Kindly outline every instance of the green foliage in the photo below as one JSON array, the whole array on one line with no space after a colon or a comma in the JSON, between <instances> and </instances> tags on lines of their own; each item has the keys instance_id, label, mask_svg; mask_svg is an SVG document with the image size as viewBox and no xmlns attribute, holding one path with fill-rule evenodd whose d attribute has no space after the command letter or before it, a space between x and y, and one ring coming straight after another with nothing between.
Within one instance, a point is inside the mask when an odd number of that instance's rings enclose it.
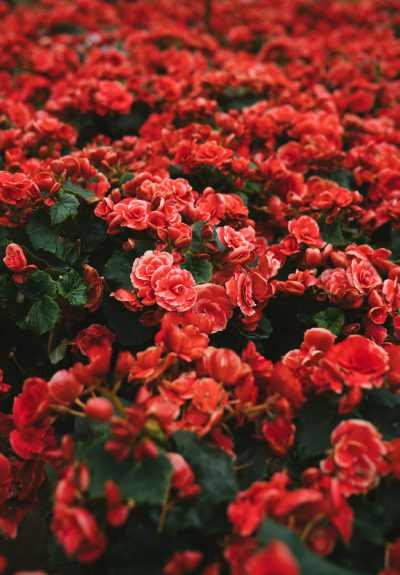
<instances>
[{"instance_id":1,"label":"green foliage","mask_svg":"<svg viewBox=\"0 0 400 575\"><path fill-rule=\"evenodd\" d=\"M38 270L25 282L19 288L22 293L30 300L35 301L42 299L44 296L48 296L54 298L56 294L56 282L52 279L50 275L43 271Z\"/></svg>"},{"instance_id":2,"label":"green foliage","mask_svg":"<svg viewBox=\"0 0 400 575\"><path fill-rule=\"evenodd\" d=\"M341 309L333 307L328 307L327 309L319 312L314 315L313 319L317 326L323 328L327 329L338 336L345 322L345 317L344 313Z\"/></svg>"},{"instance_id":3,"label":"green foliage","mask_svg":"<svg viewBox=\"0 0 400 575\"><path fill-rule=\"evenodd\" d=\"M92 497L104 497L104 485L107 480L111 480L115 482L124 498L131 499L140 504L146 504L161 505L168 489L172 470L172 466L166 455L162 451L157 458L148 458L141 461L136 461L130 458L122 462L117 462L113 456L104 449L105 439L101 437L93 441L87 441L79 447L79 456L89 467L91 479L88 493Z\"/></svg>"},{"instance_id":4,"label":"green foliage","mask_svg":"<svg viewBox=\"0 0 400 575\"><path fill-rule=\"evenodd\" d=\"M350 571L343 567L334 565L329 561L320 557L311 551L300 539L295 533L271 520L267 520L262 525L259 535L259 544L264 547L269 543L275 540L283 541L289 548L299 563L302 575L363 575L360 571L352 570Z\"/></svg>"},{"instance_id":5,"label":"green foliage","mask_svg":"<svg viewBox=\"0 0 400 575\"><path fill-rule=\"evenodd\" d=\"M87 296L86 287L79 275L75 270L71 270L61 278L57 283L57 289L59 294L72 306L84 306L87 302Z\"/></svg>"},{"instance_id":6,"label":"green foliage","mask_svg":"<svg viewBox=\"0 0 400 575\"><path fill-rule=\"evenodd\" d=\"M79 200L73 195L69 193L58 193L57 196L56 203L50 207L49 212L51 220L52 225L60 224L68 218L70 217L73 218L77 215L79 204Z\"/></svg>"},{"instance_id":7,"label":"green foliage","mask_svg":"<svg viewBox=\"0 0 400 575\"><path fill-rule=\"evenodd\" d=\"M300 460L305 460L323 455L324 453L331 445L330 436L333 430L340 422L344 418L337 415L337 406L326 395L306 403L302 408L298 416L296 430L296 451Z\"/></svg>"},{"instance_id":8,"label":"green foliage","mask_svg":"<svg viewBox=\"0 0 400 575\"><path fill-rule=\"evenodd\" d=\"M35 335L42 335L52 330L60 317L60 309L56 302L49 296L45 295L39 300L33 303L27 315L20 325L24 329L29 328Z\"/></svg>"},{"instance_id":9,"label":"green foliage","mask_svg":"<svg viewBox=\"0 0 400 575\"><path fill-rule=\"evenodd\" d=\"M83 188L80 186L74 183L69 180L67 180L63 185L63 190L64 190L73 194L87 201L89 201L96 198L96 195L92 192Z\"/></svg>"},{"instance_id":10,"label":"green foliage","mask_svg":"<svg viewBox=\"0 0 400 575\"><path fill-rule=\"evenodd\" d=\"M197 259L193 258L191 254L187 252L186 257L186 261L183 267L190 272L195 280L196 284L200 284L207 283L211 280L213 270L212 265L208 260L202 259Z\"/></svg>"},{"instance_id":11,"label":"green foliage","mask_svg":"<svg viewBox=\"0 0 400 575\"><path fill-rule=\"evenodd\" d=\"M121 250L122 251L115 251L111 257L107 262L104 269L104 275L107 279L115 282L117 288L123 288L131 290L132 288L132 283L130 279L130 275L132 270L132 262L127 253Z\"/></svg>"},{"instance_id":12,"label":"green foliage","mask_svg":"<svg viewBox=\"0 0 400 575\"><path fill-rule=\"evenodd\" d=\"M50 226L50 221L48 215L42 212L37 212L30 217L27 226L27 230L28 236L34 248L46 251L55 255L58 257L62 258L64 254L64 247L56 229Z\"/></svg>"}]
</instances>

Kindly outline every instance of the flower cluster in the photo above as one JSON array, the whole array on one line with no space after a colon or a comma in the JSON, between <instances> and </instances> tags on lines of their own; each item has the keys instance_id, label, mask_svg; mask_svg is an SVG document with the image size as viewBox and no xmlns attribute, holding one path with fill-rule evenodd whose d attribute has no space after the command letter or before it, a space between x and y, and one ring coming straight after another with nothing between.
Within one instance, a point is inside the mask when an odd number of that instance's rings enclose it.
<instances>
[{"instance_id":1,"label":"flower cluster","mask_svg":"<svg viewBox=\"0 0 400 575\"><path fill-rule=\"evenodd\" d=\"M32 2L0 2L0 319L0 550L0 573L58 573L79 572L217 575L400 574L400 531L398 500L400 489L400 173L399 6L397 0L312 1L300 0L196 0L192 2L107 0L36 0ZM24 547L24 531L33 519L31 534L42 559ZM35 532L48 534L36 545Z\"/></svg>"}]
</instances>

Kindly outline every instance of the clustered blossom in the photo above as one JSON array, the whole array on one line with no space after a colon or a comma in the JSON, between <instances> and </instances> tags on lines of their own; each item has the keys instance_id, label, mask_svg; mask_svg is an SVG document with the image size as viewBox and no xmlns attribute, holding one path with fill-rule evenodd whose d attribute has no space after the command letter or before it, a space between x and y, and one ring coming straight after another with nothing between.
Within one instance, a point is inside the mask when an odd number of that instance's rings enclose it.
<instances>
[{"instance_id":1,"label":"clustered blossom","mask_svg":"<svg viewBox=\"0 0 400 575\"><path fill-rule=\"evenodd\" d=\"M400 386L400 95L399 0L370 0L311 2L303 0L196 0L192 2L107 0L40 0L30 3L0 2L0 311L2 342L0 353L0 534L18 546L21 522L36 507L67 563L101 572L130 570L168 575L306 575L312 562L319 573L351 565L359 572L400 575L400 535L396 504L400 488L400 432L398 422ZM13 559L0 555L0 575L14 569ZM376 548L373 566L357 549Z\"/></svg>"}]
</instances>

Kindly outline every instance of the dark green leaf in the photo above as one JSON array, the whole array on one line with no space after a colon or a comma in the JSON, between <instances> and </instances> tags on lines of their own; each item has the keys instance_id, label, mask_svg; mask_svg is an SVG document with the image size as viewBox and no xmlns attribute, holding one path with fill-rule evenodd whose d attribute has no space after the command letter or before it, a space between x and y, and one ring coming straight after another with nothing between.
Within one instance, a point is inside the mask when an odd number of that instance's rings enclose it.
<instances>
[{"instance_id":1,"label":"dark green leaf","mask_svg":"<svg viewBox=\"0 0 400 575\"><path fill-rule=\"evenodd\" d=\"M126 310L122 304L109 298L109 301L103 303L102 308L106 317L108 327L117 334L118 342L127 346L139 346L148 341L151 340L154 334L154 330L148 328L144 329L142 324L139 321L138 314Z\"/></svg>"},{"instance_id":2,"label":"dark green leaf","mask_svg":"<svg viewBox=\"0 0 400 575\"><path fill-rule=\"evenodd\" d=\"M364 575L360 572L355 570L349 570L343 567L335 565L329 561L318 556L310 550L306 546L295 533L271 520L266 520L262 525L259 535L259 542L263 547L272 541L277 540L283 541L289 548L298 561L300 565L302 575Z\"/></svg>"},{"instance_id":3,"label":"dark green leaf","mask_svg":"<svg viewBox=\"0 0 400 575\"><path fill-rule=\"evenodd\" d=\"M324 218L320 218L318 222L320 230L321 236L327 243L331 243L334 247L338 247L343 246L346 242L342 232L341 222L338 220L331 224L326 223Z\"/></svg>"},{"instance_id":4,"label":"dark green leaf","mask_svg":"<svg viewBox=\"0 0 400 575\"><path fill-rule=\"evenodd\" d=\"M163 452L157 458L148 458L141 461L135 461L131 459L118 463L113 456L104 449L104 438L87 443L79 455L89 467L91 480L88 494L92 497L99 497L104 496L104 485L106 481L113 480L119 488L123 497L127 499L132 499L138 503L160 505L162 504L168 487L172 471L172 466L167 456Z\"/></svg>"},{"instance_id":5,"label":"dark green leaf","mask_svg":"<svg viewBox=\"0 0 400 575\"><path fill-rule=\"evenodd\" d=\"M223 451L217 448L210 446L207 441L192 433L180 431L173 435L177 450L189 463L192 467L196 476L196 480L202 487L201 497L210 503L225 502L234 498L238 487L235 478L231 458Z\"/></svg>"},{"instance_id":6,"label":"dark green leaf","mask_svg":"<svg viewBox=\"0 0 400 575\"><path fill-rule=\"evenodd\" d=\"M330 436L334 428L339 424L342 419L337 413L337 407L331 403L327 397L321 397L307 403L299 412L296 434L296 448L299 459L304 460L322 455L331 445Z\"/></svg>"},{"instance_id":7,"label":"dark green leaf","mask_svg":"<svg viewBox=\"0 0 400 575\"><path fill-rule=\"evenodd\" d=\"M21 327L30 329L34 334L41 335L50 331L51 331L57 322L60 316L60 310L56 302L49 296L45 295L42 299L33 303L26 317L22 322Z\"/></svg>"},{"instance_id":8,"label":"dark green leaf","mask_svg":"<svg viewBox=\"0 0 400 575\"><path fill-rule=\"evenodd\" d=\"M78 229L78 234L81 241L82 253L90 253L97 249L100 246L107 236L106 230L107 226L105 222L99 218L91 219L78 215L78 217L75 221Z\"/></svg>"},{"instance_id":9,"label":"dark green leaf","mask_svg":"<svg viewBox=\"0 0 400 575\"><path fill-rule=\"evenodd\" d=\"M87 302L87 294L86 287L79 275L75 270L71 270L71 271L64 275L61 280L57 281L57 287L59 294L73 306L84 306Z\"/></svg>"},{"instance_id":10,"label":"dark green leaf","mask_svg":"<svg viewBox=\"0 0 400 575\"><path fill-rule=\"evenodd\" d=\"M63 246L60 238L59 238L57 230L51 227L49 219L47 215L43 213L37 212L30 217L27 226L27 232L30 240L34 248L43 250L61 257L63 252Z\"/></svg>"},{"instance_id":11,"label":"dark green leaf","mask_svg":"<svg viewBox=\"0 0 400 575\"><path fill-rule=\"evenodd\" d=\"M132 289L132 284L130 279L130 275L132 270L132 261L125 251L115 251L111 257L107 262L104 269L104 276L109 280L115 281L117 288Z\"/></svg>"},{"instance_id":12,"label":"dark green leaf","mask_svg":"<svg viewBox=\"0 0 400 575\"><path fill-rule=\"evenodd\" d=\"M194 259L190 254L186 254L186 261L183 267L190 272L195 280L196 284L208 283L211 279L213 270L212 265L208 260L202 259Z\"/></svg>"},{"instance_id":13,"label":"dark green leaf","mask_svg":"<svg viewBox=\"0 0 400 575\"><path fill-rule=\"evenodd\" d=\"M123 173L120 179L120 183L122 184L126 184L125 183L130 181L134 178L134 174L129 172Z\"/></svg>"},{"instance_id":14,"label":"dark green leaf","mask_svg":"<svg viewBox=\"0 0 400 575\"><path fill-rule=\"evenodd\" d=\"M96 198L96 196L92 191L88 190L85 189L80 186L75 184L69 180L67 180L63 185L63 189L68 192L70 192L76 196L80 197L85 200L89 201Z\"/></svg>"},{"instance_id":15,"label":"dark green leaf","mask_svg":"<svg viewBox=\"0 0 400 575\"><path fill-rule=\"evenodd\" d=\"M51 206L49 210L51 221L53 225L61 223L69 217L74 218L77 214L79 205L79 201L74 195L67 193L59 193L57 196L57 200L55 204Z\"/></svg>"},{"instance_id":16,"label":"dark green leaf","mask_svg":"<svg viewBox=\"0 0 400 575\"><path fill-rule=\"evenodd\" d=\"M20 286L20 291L29 299L35 301L40 300L46 295L54 298L56 291L56 284L52 278L46 272L40 271L36 271L29 279Z\"/></svg>"},{"instance_id":17,"label":"dark green leaf","mask_svg":"<svg viewBox=\"0 0 400 575\"><path fill-rule=\"evenodd\" d=\"M345 322L345 316L343 311L338 308L330 307L325 310L319 312L312 317L317 326L323 328L327 329L337 336L340 333L341 329Z\"/></svg>"}]
</instances>

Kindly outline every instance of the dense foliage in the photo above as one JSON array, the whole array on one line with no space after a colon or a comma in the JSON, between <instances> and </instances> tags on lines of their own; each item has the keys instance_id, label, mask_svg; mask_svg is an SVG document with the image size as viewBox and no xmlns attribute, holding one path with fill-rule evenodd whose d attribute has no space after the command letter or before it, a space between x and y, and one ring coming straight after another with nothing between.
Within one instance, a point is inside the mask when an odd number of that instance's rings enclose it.
<instances>
[{"instance_id":1,"label":"dense foliage","mask_svg":"<svg viewBox=\"0 0 400 575\"><path fill-rule=\"evenodd\" d=\"M0 368L0 573L41 569L40 573L134 575L400 575L400 2L396 0L164 0L158 1L42 0L0 4ZM36 549L26 549L26 536Z\"/></svg>"}]
</instances>

